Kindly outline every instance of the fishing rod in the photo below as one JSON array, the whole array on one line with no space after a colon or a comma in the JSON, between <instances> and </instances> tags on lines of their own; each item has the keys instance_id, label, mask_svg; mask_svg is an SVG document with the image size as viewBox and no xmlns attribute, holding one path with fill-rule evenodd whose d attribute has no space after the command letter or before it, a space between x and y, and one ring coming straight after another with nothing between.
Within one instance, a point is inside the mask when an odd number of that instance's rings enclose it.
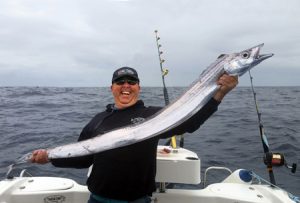
<instances>
[{"instance_id":1,"label":"fishing rod","mask_svg":"<svg viewBox=\"0 0 300 203\"><path fill-rule=\"evenodd\" d=\"M168 105L169 103L169 97L167 89L165 83L165 77L168 73L168 69L163 69L163 68L162 64L166 61L160 57L163 53L160 49L162 45L157 42L161 39L160 38L158 35L158 31L156 30L154 31L156 36L156 41L158 52L159 62L160 66L163 85L163 91L164 95L165 105Z\"/></svg>"},{"instance_id":2,"label":"fishing rod","mask_svg":"<svg viewBox=\"0 0 300 203\"><path fill-rule=\"evenodd\" d=\"M252 91L257 114L258 118L259 130L262 143L264 152L264 162L267 167L267 170L269 174L269 178L270 180L271 186L276 186L276 183L274 174L273 170L273 166L285 166L289 169L291 169L291 172L294 173L296 172L297 164L293 162L292 166L289 166L286 161L284 155L280 153L273 153L270 149L268 142L267 137L265 133L264 127L262 123L261 114L258 107L258 101L257 103L256 93L254 89L253 80L250 70L248 70L250 78L251 86Z\"/></svg>"},{"instance_id":3,"label":"fishing rod","mask_svg":"<svg viewBox=\"0 0 300 203\"><path fill-rule=\"evenodd\" d=\"M165 105L168 105L169 103L169 97L167 89L165 82L165 77L168 73L169 72L168 69L163 68L163 63L166 61L160 56L164 53L159 49L163 46L159 43L160 37L158 36L158 32L159 31L155 30L156 42L158 53L158 55L160 67L162 77L163 87L164 101L165 99ZM167 143L166 145L169 145L171 141L172 148L176 148L176 138L174 135ZM184 145L184 140L183 136L181 136L180 141L180 147L183 147Z\"/></svg>"}]
</instances>

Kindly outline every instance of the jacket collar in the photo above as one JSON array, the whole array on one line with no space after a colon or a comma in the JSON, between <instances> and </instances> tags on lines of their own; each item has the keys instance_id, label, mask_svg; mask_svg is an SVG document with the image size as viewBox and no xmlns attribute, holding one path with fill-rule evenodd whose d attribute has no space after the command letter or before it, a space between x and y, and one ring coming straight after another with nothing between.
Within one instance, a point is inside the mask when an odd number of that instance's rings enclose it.
<instances>
[{"instance_id":1,"label":"jacket collar","mask_svg":"<svg viewBox=\"0 0 300 203\"><path fill-rule=\"evenodd\" d=\"M142 100L138 100L135 104L126 108L122 109L117 109L115 106L115 104L109 104L106 106L106 110L107 112L120 111L127 110L133 108L140 107L144 107L144 102Z\"/></svg>"}]
</instances>

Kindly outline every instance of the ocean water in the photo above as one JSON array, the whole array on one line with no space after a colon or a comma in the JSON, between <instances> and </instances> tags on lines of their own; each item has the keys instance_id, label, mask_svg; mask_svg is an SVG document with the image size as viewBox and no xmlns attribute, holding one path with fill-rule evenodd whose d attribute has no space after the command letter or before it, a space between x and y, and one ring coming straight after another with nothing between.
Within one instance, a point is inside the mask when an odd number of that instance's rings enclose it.
<instances>
[{"instance_id":1,"label":"ocean water","mask_svg":"<svg viewBox=\"0 0 300 203\"><path fill-rule=\"evenodd\" d=\"M98 112L102 111L108 103L113 101L109 88L79 88L45 87L0 87L0 178L4 178L7 171L7 166L11 164L19 157L35 149L53 147L67 143L75 142L84 125ZM185 139L185 147L196 152L201 159L202 168L201 173L209 166L225 166L233 170L241 168L252 170L263 178L268 180L267 170L263 162L263 150L258 128L258 122L252 94L250 87L238 87L229 94L220 105L218 110L200 129L193 133L184 135ZM256 87L258 103L269 144L272 151L284 154L288 164L296 163L300 166L300 87ZM22 169L26 168L28 172L35 176L55 176L71 178L82 184L85 184L87 169L66 169L56 168L49 164L44 165L24 164L16 168L11 174L18 175ZM285 167L273 168L277 185L300 197L300 167L294 175ZM143 87L141 97L147 105L164 105L162 88L150 87ZM209 184L224 179L224 174L214 171L209 174L208 178ZM176 99L186 88L181 87L168 88L171 100ZM181 185L177 187L201 188L201 185L191 186ZM161 141L162 145L166 141Z\"/></svg>"}]
</instances>

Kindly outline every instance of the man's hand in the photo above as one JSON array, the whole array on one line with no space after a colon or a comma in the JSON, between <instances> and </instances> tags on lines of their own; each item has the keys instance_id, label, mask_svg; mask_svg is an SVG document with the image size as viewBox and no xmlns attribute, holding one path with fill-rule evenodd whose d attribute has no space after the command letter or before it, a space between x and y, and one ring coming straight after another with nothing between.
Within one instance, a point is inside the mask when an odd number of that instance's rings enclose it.
<instances>
[{"instance_id":1,"label":"man's hand","mask_svg":"<svg viewBox=\"0 0 300 203\"><path fill-rule=\"evenodd\" d=\"M214 99L218 101L221 101L227 93L231 91L238 83L238 76L230 76L226 74L224 74L218 79L217 84L220 85L220 89L218 90L214 96Z\"/></svg>"},{"instance_id":2,"label":"man's hand","mask_svg":"<svg viewBox=\"0 0 300 203\"><path fill-rule=\"evenodd\" d=\"M48 155L47 151L43 149L41 149L33 151L32 155L31 160L32 163L45 164L49 162Z\"/></svg>"}]
</instances>

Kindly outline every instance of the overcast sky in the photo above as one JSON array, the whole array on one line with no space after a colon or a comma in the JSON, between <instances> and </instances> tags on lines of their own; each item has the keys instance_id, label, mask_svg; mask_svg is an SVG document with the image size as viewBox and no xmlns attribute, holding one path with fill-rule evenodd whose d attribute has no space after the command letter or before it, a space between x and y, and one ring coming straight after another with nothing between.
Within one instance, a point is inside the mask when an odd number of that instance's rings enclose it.
<instances>
[{"instance_id":1,"label":"overcast sky","mask_svg":"<svg viewBox=\"0 0 300 203\"><path fill-rule=\"evenodd\" d=\"M219 54L235 52L246 49L261 43L265 43L261 53L275 53L273 57L263 62L252 71L255 85L276 86L300 86L300 0L156 0L4 0L0 0L0 86L110 86L112 71L122 66L129 66L137 69L141 79L141 86L162 86L154 29L158 30L160 34L165 67L169 69L169 73L166 79L167 86L188 86L210 64L214 61ZM249 86L249 76L245 75L240 80L240 85Z\"/></svg>"}]
</instances>

